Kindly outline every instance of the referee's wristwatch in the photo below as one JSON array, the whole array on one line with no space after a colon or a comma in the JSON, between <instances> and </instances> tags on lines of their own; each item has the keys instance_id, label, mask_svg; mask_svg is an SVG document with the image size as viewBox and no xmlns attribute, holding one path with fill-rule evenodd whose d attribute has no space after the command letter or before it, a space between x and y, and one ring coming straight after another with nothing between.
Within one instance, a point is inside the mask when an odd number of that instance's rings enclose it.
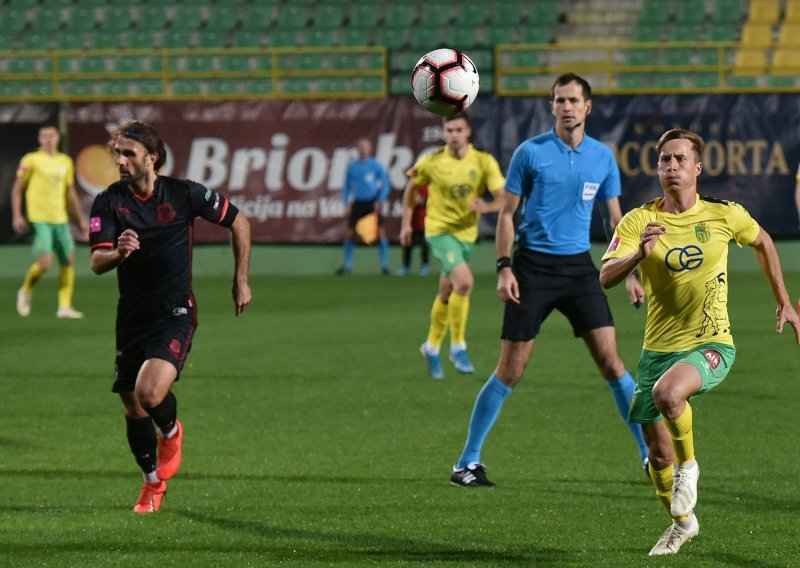
<instances>
[{"instance_id":1,"label":"referee's wristwatch","mask_svg":"<svg viewBox=\"0 0 800 568\"><path fill-rule=\"evenodd\" d=\"M511 268L512 262L510 257L505 256L497 259L496 262L496 270L498 274L505 268Z\"/></svg>"}]
</instances>

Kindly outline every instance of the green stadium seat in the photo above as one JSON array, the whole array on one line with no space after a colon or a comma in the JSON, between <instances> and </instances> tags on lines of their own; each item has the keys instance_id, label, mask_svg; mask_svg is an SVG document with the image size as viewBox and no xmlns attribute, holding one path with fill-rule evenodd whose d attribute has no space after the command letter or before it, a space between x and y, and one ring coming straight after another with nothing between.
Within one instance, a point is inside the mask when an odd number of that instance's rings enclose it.
<instances>
[{"instance_id":1,"label":"green stadium seat","mask_svg":"<svg viewBox=\"0 0 800 568\"><path fill-rule=\"evenodd\" d=\"M261 32L268 29L272 24L274 20L274 10L272 6L256 4L250 4L245 9L242 19L242 28L246 30L253 30Z\"/></svg>"},{"instance_id":2,"label":"green stadium seat","mask_svg":"<svg viewBox=\"0 0 800 568\"><path fill-rule=\"evenodd\" d=\"M371 94L379 94L383 92L383 80L379 77L357 77L352 82L352 92Z\"/></svg>"},{"instance_id":3,"label":"green stadium seat","mask_svg":"<svg viewBox=\"0 0 800 568\"><path fill-rule=\"evenodd\" d=\"M624 73L617 76L617 88L624 89L643 89L648 87L648 80L650 76L638 73Z\"/></svg>"},{"instance_id":4,"label":"green stadium seat","mask_svg":"<svg viewBox=\"0 0 800 568\"><path fill-rule=\"evenodd\" d=\"M46 50L50 49L54 39L53 34L47 34L28 32L24 32L18 38L17 44L20 50Z\"/></svg>"},{"instance_id":5,"label":"green stadium seat","mask_svg":"<svg viewBox=\"0 0 800 568\"><path fill-rule=\"evenodd\" d=\"M732 88L754 88L758 86L758 80L757 76L747 75L732 75L727 78L727 85Z\"/></svg>"},{"instance_id":6,"label":"green stadium seat","mask_svg":"<svg viewBox=\"0 0 800 568\"><path fill-rule=\"evenodd\" d=\"M516 42L516 33L515 28L509 28L502 26L489 26L484 29L484 46L493 47L500 44L510 44Z\"/></svg>"},{"instance_id":7,"label":"green stadium seat","mask_svg":"<svg viewBox=\"0 0 800 568\"><path fill-rule=\"evenodd\" d=\"M493 51L486 49L474 49L466 53L470 57L477 67L481 76L481 82L486 75L488 70L492 69L494 67L493 56Z\"/></svg>"},{"instance_id":8,"label":"green stadium seat","mask_svg":"<svg viewBox=\"0 0 800 568\"><path fill-rule=\"evenodd\" d=\"M719 53L717 49L711 48L696 48L694 50L697 55L698 59L698 63L701 65L717 65L719 62Z\"/></svg>"},{"instance_id":9,"label":"green stadium seat","mask_svg":"<svg viewBox=\"0 0 800 568\"><path fill-rule=\"evenodd\" d=\"M193 33L185 30L171 30L166 32L162 38L162 46L166 49L186 49L194 46Z\"/></svg>"},{"instance_id":10,"label":"green stadium seat","mask_svg":"<svg viewBox=\"0 0 800 568\"><path fill-rule=\"evenodd\" d=\"M348 78L338 77L329 77L321 80L319 84L321 93L338 94L347 93L351 91L351 82Z\"/></svg>"},{"instance_id":11,"label":"green stadium seat","mask_svg":"<svg viewBox=\"0 0 800 568\"><path fill-rule=\"evenodd\" d=\"M389 90L391 95L404 94L411 94L410 74L406 73L404 74L396 74L391 76L390 79Z\"/></svg>"},{"instance_id":12,"label":"green stadium seat","mask_svg":"<svg viewBox=\"0 0 800 568\"><path fill-rule=\"evenodd\" d=\"M325 57L328 68L335 70L358 70L361 66L359 62L361 57L358 53L331 53Z\"/></svg>"},{"instance_id":13,"label":"green stadium seat","mask_svg":"<svg viewBox=\"0 0 800 568\"><path fill-rule=\"evenodd\" d=\"M400 28L380 27L375 32L375 45L384 46L390 49L400 49L404 47L408 44L407 37L407 30L404 28Z\"/></svg>"},{"instance_id":14,"label":"green stadium seat","mask_svg":"<svg viewBox=\"0 0 800 568\"><path fill-rule=\"evenodd\" d=\"M317 9L314 15L314 21L313 26L317 28L338 28L343 26L345 20L343 7L341 5L326 3L322 3Z\"/></svg>"},{"instance_id":15,"label":"green stadium seat","mask_svg":"<svg viewBox=\"0 0 800 568\"><path fill-rule=\"evenodd\" d=\"M177 30L183 30L190 31L199 29L204 24L204 15L200 5L186 4L178 4L175 8L172 21L172 27Z\"/></svg>"},{"instance_id":16,"label":"green stadium seat","mask_svg":"<svg viewBox=\"0 0 800 568\"><path fill-rule=\"evenodd\" d=\"M9 74L19 73L41 73L50 71L52 67L52 63L49 57L12 57L8 69Z\"/></svg>"},{"instance_id":17,"label":"green stadium seat","mask_svg":"<svg viewBox=\"0 0 800 568\"><path fill-rule=\"evenodd\" d=\"M689 75L690 83L693 88L706 89L716 89L719 85L719 77L717 73L697 73Z\"/></svg>"},{"instance_id":18,"label":"green stadium seat","mask_svg":"<svg viewBox=\"0 0 800 568\"><path fill-rule=\"evenodd\" d=\"M305 28L311 18L311 9L309 6L297 3L293 3L288 5L283 6L278 15L278 26L281 28Z\"/></svg>"},{"instance_id":19,"label":"green stadium seat","mask_svg":"<svg viewBox=\"0 0 800 568\"><path fill-rule=\"evenodd\" d=\"M675 22L681 26L686 25L695 25L703 23L706 17L705 8L705 3L694 0L679 0L676 6L675 15Z\"/></svg>"},{"instance_id":20,"label":"green stadium seat","mask_svg":"<svg viewBox=\"0 0 800 568\"><path fill-rule=\"evenodd\" d=\"M740 0L716 0L712 14L714 22L738 22L742 20L743 15L742 4Z\"/></svg>"},{"instance_id":21,"label":"green stadium seat","mask_svg":"<svg viewBox=\"0 0 800 568\"><path fill-rule=\"evenodd\" d=\"M530 90L530 77L527 75L505 75L501 77L501 85L504 90L513 91L526 91Z\"/></svg>"},{"instance_id":22,"label":"green stadium seat","mask_svg":"<svg viewBox=\"0 0 800 568\"><path fill-rule=\"evenodd\" d=\"M469 26L454 26L451 36L453 42L452 46L457 48L462 51L468 51L469 49L479 45L484 45L483 41L482 28Z\"/></svg>"},{"instance_id":23,"label":"green stadium seat","mask_svg":"<svg viewBox=\"0 0 800 568\"><path fill-rule=\"evenodd\" d=\"M217 30L231 30L235 28L239 21L239 9L234 6L227 6L213 5L208 7L208 13L207 28Z\"/></svg>"},{"instance_id":24,"label":"green stadium seat","mask_svg":"<svg viewBox=\"0 0 800 568\"><path fill-rule=\"evenodd\" d=\"M499 1L495 3L494 8L490 14L490 23L494 26L506 27L518 25L522 19L520 14L522 7L520 3Z\"/></svg>"},{"instance_id":25,"label":"green stadium seat","mask_svg":"<svg viewBox=\"0 0 800 568\"><path fill-rule=\"evenodd\" d=\"M419 25L432 27L441 26L449 26L453 18L453 14L451 9L453 2L429 1L423 2L422 6Z\"/></svg>"},{"instance_id":26,"label":"green stadium seat","mask_svg":"<svg viewBox=\"0 0 800 568\"><path fill-rule=\"evenodd\" d=\"M210 93L220 95L239 94L243 89L238 79L219 78L209 82L209 89Z\"/></svg>"},{"instance_id":27,"label":"green stadium seat","mask_svg":"<svg viewBox=\"0 0 800 568\"><path fill-rule=\"evenodd\" d=\"M409 36L409 46L421 50L420 55L437 48L452 47L454 31L452 27L439 28L435 27L416 27L411 32Z\"/></svg>"},{"instance_id":28,"label":"green stadium seat","mask_svg":"<svg viewBox=\"0 0 800 568\"><path fill-rule=\"evenodd\" d=\"M460 4L456 12L454 25L458 27L478 27L483 25L487 20L490 11L484 3L480 2L467 2Z\"/></svg>"},{"instance_id":29,"label":"green stadium seat","mask_svg":"<svg viewBox=\"0 0 800 568\"><path fill-rule=\"evenodd\" d=\"M95 82L92 80L68 80L66 81L62 81L60 86L62 94L71 97L86 97L93 96Z\"/></svg>"},{"instance_id":30,"label":"green stadium seat","mask_svg":"<svg viewBox=\"0 0 800 568\"><path fill-rule=\"evenodd\" d=\"M269 94L273 93L272 81L269 79L251 79L244 82L245 88L248 93L259 94Z\"/></svg>"},{"instance_id":31,"label":"green stadium seat","mask_svg":"<svg viewBox=\"0 0 800 568\"><path fill-rule=\"evenodd\" d=\"M419 53L416 49L412 51L395 51L390 54L390 69L393 71L404 71L410 73L423 54Z\"/></svg>"},{"instance_id":32,"label":"green stadium seat","mask_svg":"<svg viewBox=\"0 0 800 568\"><path fill-rule=\"evenodd\" d=\"M196 32L196 47L201 48L213 48L217 49L226 47L227 43L227 32L223 30L211 29L205 29L200 31Z\"/></svg>"},{"instance_id":33,"label":"green stadium seat","mask_svg":"<svg viewBox=\"0 0 800 568\"><path fill-rule=\"evenodd\" d=\"M133 85L133 90L138 96L147 97L151 96L159 98L164 95L164 87L162 81L152 80L144 80L146 81L138 80Z\"/></svg>"},{"instance_id":34,"label":"green stadium seat","mask_svg":"<svg viewBox=\"0 0 800 568\"><path fill-rule=\"evenodd\" d=\"M70 32L75 32L90 31L94 29L97 23L96 10L95 8L73 6L69 12L66 25L66 29Z\"/></svg>"},{"instance_id":35,"label":"green stadium seat","mask_svg":"<svg viewBox=\"0 0 800 568\"><path fill-rule=\"evenodd\" d=\"M626 52L625 57L626 64L632 66L654 66L656 63L658 51L654 49L631 49Z\"/></svg>"},{"instance_id":36,"label":"green stadium seat","mask_svg":"<svg viewBox=\"0 0 800 568\"><path fill-rule=\"evenodd\" d=\"M28 96L37 97L47 97L53 95L53 86L52 82L48 81L29 81L28 84Z\"/></svg>"},{"instance_id":37,"label":"green stadium seat","mask_svg":"<svg viewBox=\"0 0 800 568\"><path fill-rule=\"evenodd\" d=\"M84 37L82 33L75 33L65 32L57 35L55 48L61 50L77 50L84 49L85 42L84 41Z\"/></svg>"},{"instance_id":38,"label":"green stadium seat","mask_svg":"<svg viewBox=\"0 0 800 568\"><path fill-rule=\"evenodd\" d=\"M182 96L191 96L203 94L206 90L206 80L188 79L181 79L171 82L170 87L170 91L173 95Z\"/></svg>"},{"instance_id":39,"label":"green stadium seat","mask_svg":"<svg viewBox=\"0 0 800 568\"><path fill-rule=\"evenodd\" d=\"M23 96L23 87L27 84L20 81L7 81L3 80L5 81L0 81L0 96L7 97L19 97Z\"/></svg>"},{"instance_id":40,"label":"green stadium seat","mask_svg":"<svg viewBox=\"0 0 800 568\"><path fill-rule=\"evenodd\" d=\"M663 55L663 64L669 66L683 66L692 65L692 61L693 49L685 48L665 48Z\"/></svg>"},{"instance_id":41,"label":"green stadium seat","mask_svg":"<svg viewBox=\"0 0 800 568\"><path fill-rule=\"evenodd\" d=\"M302 78L289 78L281 81L281 92L287 94L308 94L316 91L316 81L312 79Z\"/></svg>"},{"instance_id":42,"label":"green stadium seat","mask_svg":"<svg viewBox=\"0 0 800 568\"><path fill-rule=\"evenodd\" d=\"M338 32L331 29L326 29L312 28L305 33L305 45L309 47L323 47L336 45L338 41Z\"/></svg>"},{"instance_id":43,"label":"green stadium seat","mask_svg":"<svg viewBox=\"0 0 800 568\"><path fill-rule=\"evenodd\" d=\"M151 49L160 47L161 43L161 32L140 30L128 34L126 45L128 49Z\"/></svg>"},{"instance_id":44,"label":"green stadium seat","mask_svg":"<svg viewBox=\"0 0 800 568\"><path fill-rule=\"evenodd\" d=\"M681 74L667 73L660 73L653 76L653 87L660 89L677 89L683 87Z\"/></svg>"},{"instance_id":45,"label":"green stadium seat","mask_svg":"<svg viewBox=\"0 0 800 568\"><path fill-rule=\"evenodd\" d=\"M382 16L383 5L378 6L367 4L354 3L351 7L349 18L349 23L350 27L370 28L375 27Z\"/></svg>"},{"instance_id":46,"label":"green stadium seat","mask_svg":"<svg viewBox=\"0 0 800 568\"><path fill-rule=\"evenodd\" d=\"M126 33L118 32L97 31L85 36L91 49L120 49L123 45L123 39L127 39Z\"/></svg>"},{"instance_id":47,"label":"green stadium seat","mask_svg":"<svg viewBox=\"0 0 800 568\"><path fill-rule=\"evenodd\" d=\"M560 15L558 0L539 0L535 2L529 2L529 9L527 21L529 26L553 26L558 23Z\"/></svg>"},{"instance_id":48,"label":"green stadium seat","mask_svg":"<svg viewBox=\"0 0 800 568\"><path fill-rule=\"evenodd\" d=\"M663 35L663 30L661 25L657 24L640 23L634 30L630 39L635 42L648 42L646 43L660 42Z\"/></svg>"},{"instance_id":49,"label":"green stadium seat","mask_svg":"<svg viewBox=\"0 0 800 568\"><path fill-rule=\"evenodd\" d=\"M56 32L61 26L61 10L57 8L41 8L36 13L31 29L39 33L49 33Z\"/></svg>"},{"instance_id":50,"label":"green stadium seat","mask_svg":"<svg viewBox=\"0 0 800 568\"><path fill-rule=\"evenodd\" d=\"M11 50L15 46L15 42L12 34L0 33L0 50Z\"/></svg>"},{"instance_id":51,"label":"green stadium seat","mask_svg":"<svg viewBox=\"0 0 800 568\"><path fill-rule=\"evenodd\" d=\"M784 88L788 87L795 88L797 85L796 77L794 76L772 75L768 75L766 79L766 83L768 87L773 87Z\"/></svg>"},{"instance_id":52,"label":"green stadium seat","mask_svg":"<svg viewBox=\"0 0 800 568\"><path fill-rule=\"evenodd\" d=\"M108 8L101 23L101 28L104 32L125 31L134 27L133 24L134 21L131 8L119 6L113 6Z\"/></svg>"},{"instance_id":53,"label":"green stadium seat","mask_svg":"<svg viewBox=\"0 0 800 568\"><path fill-rule=\"evenodd\" d=\"M537 26L523 26L518 30L519 42L525 44L543 44L551 42L553 38L553 28L546 26Z\"/></svg>"},{"instance_id":54,"label":"green stadium seat","mask_svg":"<svg viewBox=\"0 0 800 568\"><path fill-rule=\"evenodd\" d=\"M237 48L253 48L260 47L262 42L262 32L260 31L237 30L237 31L232 32L231 41L232 47Z\"/></svg>"},{"instance_id":55,"label":"green stadium seat","mask_svg":"<svg viewBox=\"0 0 800 568\"><path fill-rule=\"evenodd\" d=\"M709 26L705 40L715 42L732 42L736 40L738 28L735 24L727 23L714 23Z\"/></svg>"},{"instance_id":56,"label":"green stadium seat","mask_svg":"<svg viewBox=\"0 0 800 568\"><path fill-rule=\"evenodd\" d=\"M297 31L292 29L280 29L268 33L265 37L266 45L273 47L292 47L301 46L303 43L299 37Z\"/></svg>"},{"instance_id":57,"label":"green stadium seat","mask_svg":"<svg viewBox=\"0 0 800 568\"><path fill-rule=\"evenodd\" d=\"M669 3L659 0L646 0L643 5L640 14L640 23L657 24L664 24L670 19Z\"/></svg>"},{"instance_id":58,"label":"green stadium seat","mask_svg":"<svg viewBox=\"0 0 800 568\"><path fill-rule=\"evenodd\" d=\"M395 28L409 28L416 21L417 15L416 5L410 6L406 4L394 3L390 3L386 8L384 18L384 26Z\"/></svg>"},{"instance_id":59,"label":"green stadium seat","mask_svg":"<svg viewBox=\"0 0 800 568\"><path fill-rule=\"evenodd\" d=\"M346 27L339 32L339 45L351 47L364 46L372 45L371 44L372 29Z\"/></svg>"},{"instance_id":60,"label":"green stadium seat","mask_svg":"<svg viewBox=\"0 0 800 568\"><path fill-rule=\"evenodd\" d=\"M26 28L28 20L28 14L25 9L9 8L3 8L2 33L12 33L21 31Z\"/></svg>"},{"instance_id":61,"label":"green stadium seat","mask_svg":"<svg viewBox=\"0 0 800 568\"><path fill-rule=\"evenodd\" d=\"M523 50L519 51L512 51L507 53L507 61L504 60L503 64L512 67L537 67L541 65L540 53L536 51L528 51Z\"/></svg>"},{"instance_id":62,"label":"green stadium seat","mask_svg":"<svg viewBox=\"0 0 800 568\"><path fill-rule=\"evenodd\" d=\"M677 25L669 26L667 41L671 43L692 42L696 42L702 37L700 27L696 25L685 24L687 25Z\"/></svg>"},{"instance_id":63,"label":"green stadium seat","mask_svg":"<svg viewBox=\"0 0 800 568\"><path fill-rule=\"evenodd\" d=\"M138 16L138 27L143 30L159 30L167 27L169 20L169 16L165 7L160 5L148 5L140 7Z\"/></svg>"}]
</instances>

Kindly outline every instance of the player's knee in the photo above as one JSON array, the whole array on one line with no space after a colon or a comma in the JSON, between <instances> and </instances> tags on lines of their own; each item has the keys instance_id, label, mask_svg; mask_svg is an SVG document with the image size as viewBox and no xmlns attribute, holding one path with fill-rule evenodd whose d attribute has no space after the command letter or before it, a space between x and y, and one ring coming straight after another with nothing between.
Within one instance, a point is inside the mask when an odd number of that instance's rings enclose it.
<instances>
[{"instance_id":1,"label":"player's knee","mask_svg":"<svg viewBox=\"0 0 800 568\"><path fill-rule=\"evenodd\" d=\"M45 272L49 271L52 266L52 257L40 257L38 260L38 264L40 271Z\"/></svg>"},{"instance_id":2,"label":"player's knee","mask_svg":"<svg viewBox=\"0 0 800 568\"><path fill-rule=\"evenodd\" d=\"M137 400L140 406L146 410L151 409L161 403L162 399L161 393L157 389L141 388L137 388L136 395Z\"/></svg>"},{"instance_id":3,"label":"player's knee","mask_svg":"<svg viewBox=\"0 0 800 568\"><path fill-rule=\"evenodd\" d=\"M675 390L664 384L657 382L653 389L652 393L654 402L661 415L670 419L674 418L676 410L684 400Z\"/></svg>"}]
</instances>

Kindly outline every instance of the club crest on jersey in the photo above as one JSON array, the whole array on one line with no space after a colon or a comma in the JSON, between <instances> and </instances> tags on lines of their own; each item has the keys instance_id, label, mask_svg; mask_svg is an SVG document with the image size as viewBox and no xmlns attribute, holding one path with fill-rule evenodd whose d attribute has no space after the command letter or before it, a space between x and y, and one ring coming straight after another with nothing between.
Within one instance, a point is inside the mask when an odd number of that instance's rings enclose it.
<instances>
[{"instance_id":1,"label":"club crest on jersey","mask_svg":"<svg viewBox=\"0 0 800 568\"><path fill-rule=\"evenodd\" d=\"M718 352L711 350L705 350L702 352L712 369L716 370L721 362L721 358Z\"/></svg>"},{"instance_id":2,"label":"club crest on jersey","mask_svg":"<svg viewBox=\"0 0 800 568\"><path fill-rule=\"evenodd\" d=\"M700 223L695 226L695 235L697 239L700 243L707 243L710 239L710 230L706 227L705 223Z\"/></svg>"},{"instance_id":3,"label":"club crest on jersey","mask_svg":"<svg viewBox=\"0 0 800 568\"><path fill-rule=\"evenodd\" d=\"M174 339L170 342L169 349L175 356L179 356L181 352L181 343L178 339Z\"/></svg>"},{"instance_id":4,"label":"club crest on jersey","mask_svg":"<svg viewBox=\"0 0 800 568\"><path fill-rule=\"evenodd\" d=\"M169 223L175 219L175 213L170 203L164 203L159 205L158 206L156 212L158 221L162 223Z\"/></svg>"}]
</instances>

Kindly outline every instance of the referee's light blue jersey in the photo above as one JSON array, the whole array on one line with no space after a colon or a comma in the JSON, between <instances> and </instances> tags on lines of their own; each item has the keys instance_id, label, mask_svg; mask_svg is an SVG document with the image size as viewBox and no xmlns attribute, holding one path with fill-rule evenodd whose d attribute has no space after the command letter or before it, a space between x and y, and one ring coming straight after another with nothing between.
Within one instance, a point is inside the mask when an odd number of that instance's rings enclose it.
<instances>
[{"instance_id":1,"label":"referee's light blue jersey","mask_svg":"<svg viewBox=\"0 0 800 568\"><path fill-rule=\"evenodd\" d=\"M507 173L506 190L522 197L522 216L517 231L517 242L523 247L548 254L569 255L587 252L590 247L590 226L595 198L605 201L620 196L620 174L611 150L599 141L586 135L578 148L572 149L559 138L554 129L523 142L514 152Z\"/></svg>"},{"instance_id":2,"label":"referee's light blue jersey","mask_svg":"<svg viewBox=\"0 0 800 568\"><path fill-rule=\"evenodd\" d=\"M391 188L386 169L377 159L370 157L364 160L355 160L348 165L344 182L342 198L344 203L349 204L351 197L356 201L377 201L383 203L388 196Z\"/></svg>"}]
</instances>

